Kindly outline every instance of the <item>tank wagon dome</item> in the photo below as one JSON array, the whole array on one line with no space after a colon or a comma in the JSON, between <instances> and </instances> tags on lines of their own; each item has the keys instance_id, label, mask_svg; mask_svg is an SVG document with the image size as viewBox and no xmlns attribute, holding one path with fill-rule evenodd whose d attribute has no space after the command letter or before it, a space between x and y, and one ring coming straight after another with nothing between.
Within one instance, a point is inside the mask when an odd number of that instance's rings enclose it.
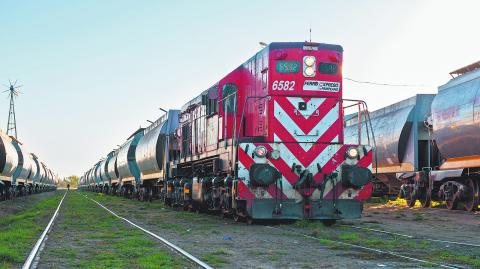
<instances>
[{"instance_id":1,"label":"tank wagon dome","mask_svg":"<svg viewBox=\"0 0 480 269\"><path fill-rule=\"evenodd\" d=\"M11 180L12 177L18 165L18 155L15 148L12 143L12 139L0 130L0 179L5 180Z\"/></svg>"},{"instance_id":2,"label":"tank wagon dome","mask_svg":"<svg viewBox=\"0 0 480 269\"><path fill-rule=\"evenodd\" d=\"M173 134L178 126L178 119L180 111L178 110L168 110L170 111L156 121L150 126L144 130L144 135L140 140L136 148L136 152L135 159L140 171L140 176L141 180L154 179L163 177L163 172L165 168L165 163L167 158L168 150L167 150L169 135Z\"/></svg>"},{"instance_id":3,"label":"tank wagon dome","mask_svg":"<svg viewBox=\"0 0 480 269\"><path fill-rule=\"evenodd\" d=\"M458 75L447 83L439 87L439 91L432 104L433 136L437 144L439 150L445 162L441 165L442 169L449 169L473 167L480 167L480 161L480 120L480 62L473 64L450 73Z\"/></svg>"}]
</instances>

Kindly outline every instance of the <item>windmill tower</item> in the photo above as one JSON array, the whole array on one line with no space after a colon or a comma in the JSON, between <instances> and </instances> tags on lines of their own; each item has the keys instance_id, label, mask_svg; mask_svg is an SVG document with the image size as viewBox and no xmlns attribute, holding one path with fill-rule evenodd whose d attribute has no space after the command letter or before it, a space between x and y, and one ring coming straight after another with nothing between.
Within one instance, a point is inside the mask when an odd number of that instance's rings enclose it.
<instances>
[{"instance_id":1,"label":"windmill tower","mask_svg":"<svg viewBox=\"0 0 480 269\"><path fill-rule=\"evenodd\" d=\"M15 112L14 99L16 96L17 98L20 93L17 89L23 86L24 85L20 85L16 86L17 82L17 79L13 85L9 79L9 86L5 85L4 86L8 88L8 89L3 92L8 92L10 101L10 104L8 117L7 130L6 128L7 135L11 135L15 137L17 140L17 134L16 119Z\"/></svg>"}]
</instances>

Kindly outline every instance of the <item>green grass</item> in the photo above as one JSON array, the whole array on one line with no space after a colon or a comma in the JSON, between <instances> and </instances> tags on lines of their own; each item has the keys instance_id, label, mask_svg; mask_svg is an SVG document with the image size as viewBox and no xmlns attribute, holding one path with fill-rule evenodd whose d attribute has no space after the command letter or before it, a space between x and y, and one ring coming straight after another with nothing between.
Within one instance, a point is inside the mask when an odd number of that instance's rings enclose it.
<instances>
[{"instance_id":1,"label":"green grass","mask_svg":"<svg viewBox=\"0 0 480 269\"><path fill-rule=\"evenodd\" d=\"M438 250L443 247L426 240L407 240L406 238L383 235L371 232L357 230L349 227L339 226L326 227L321 222L303 221L298 221L294 224L297 228L305 230L304 232L317 238L321 244L333 249L344 248L347 247L330 240L333 240L369 247L396 252L396 253L412 255L413 252L415 257L421 258L432 261L453 263L451 264L465 265L475 268L480 268L480 252L467 249L459 249L453 246L447 249ZM412 221L420 221L424 220L424 216L419 213L413 215ZM431 263L423 263L418 266L427 267L432 267Z\"/></svg>"},{"instance_id":2,"label":"green grass","mask_svg":"<svg viewBox=\"0 0 480 269\"><path fill-rule=\"evenodd\" d=\"M222 267L228 264L228 261L223 258L223 257L232 255L231 253L223 249L219 249L219 250L202 255L201 259L210 265L214 267Z\"/></svg>"},{"instance_id":3,"label":"green grass","mask_svg":"<svg viewBox=\"0 0 480 269\"><path fill-rule=\"evenodd\" d=\"M437 251L432 254L432 257L436 257L446 262L455 263L466 264L473 267L474 268L480 268L480 255L474 255L476 254L472 251L471 255L462 255L448 252L444 251Z\"/></svg>"},{"instance_id":4,"label":"green grass","mask_svg":"<svg viewBox=\"0 0 480 269\"><path fill-rule=\"evenodd\" d=\"M46 199L38 203L30 208L12 215L0 219L0 268L12 268L17 267L24 262L29 252L45 227L58 204L63 194L59 192L54 196Z\"/></svg>"},{"instance_id":5,"label":"green grass","mask_svg":"<svg viewBox=\"0 0 480 269\"><path fill-rule=\"evenodd\" d=\"M65 205L68 210L64 210L62 220L58 225L59 230L66 229L65 238L57 238L61 240L69 240L70 248L74 251L67 253L58 252L54 249L46 249L45 256L54 261L65 259L69 268L183 268L188 262L181 258L174 256L159 243L141 231L126 224L80 194L72 191L66 201Z\"/></svg>"}]
</instances>

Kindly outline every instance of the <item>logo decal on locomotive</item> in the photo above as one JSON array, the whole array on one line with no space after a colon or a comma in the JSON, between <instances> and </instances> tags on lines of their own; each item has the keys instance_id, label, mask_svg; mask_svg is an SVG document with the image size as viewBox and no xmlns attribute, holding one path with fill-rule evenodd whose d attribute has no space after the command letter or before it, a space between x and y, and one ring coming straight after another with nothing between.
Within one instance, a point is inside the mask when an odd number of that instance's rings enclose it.
<instances>
[{"instance_id":1,"label":"logo decal on locomotive","mask_svg":"<svg viewBox=\"0 0 480 269\"><path fill-rule=\"evenodd\" d=\"M303 87L303 90L315 91L334 92L339 92L340 87L340 83L336 82L323 81L313 80L305 80Z\"/></svg>"}]
</instances>

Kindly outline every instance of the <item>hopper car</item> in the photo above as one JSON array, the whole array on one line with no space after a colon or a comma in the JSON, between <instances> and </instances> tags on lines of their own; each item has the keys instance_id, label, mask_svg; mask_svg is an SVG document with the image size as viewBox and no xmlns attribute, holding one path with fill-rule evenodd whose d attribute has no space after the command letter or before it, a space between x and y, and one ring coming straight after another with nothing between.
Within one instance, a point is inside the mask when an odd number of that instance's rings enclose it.
<instances>
[{"instance_id":1,"label":"hopper car","mask_svg":"<svg viewBox=\"0 0 480 269\"><path fill-rule=\"evenodd\" d=\"M373 168L376 173L374 181L374 194L398 194L406 199L408 205L413 206L417 200L424 207L429 207L432 201L443 201L448 209L463 209L469 211L477 210L479 205L480 187L480 61L450 73L453 78L445 84L439 87L437 94L420 94L408 99L370 113L376 144L373 163ZM346 140L357 140L357 116L353 114L346 117ZM365 129L360 133L366 133Z\"/></svg>"}]
</instances>

